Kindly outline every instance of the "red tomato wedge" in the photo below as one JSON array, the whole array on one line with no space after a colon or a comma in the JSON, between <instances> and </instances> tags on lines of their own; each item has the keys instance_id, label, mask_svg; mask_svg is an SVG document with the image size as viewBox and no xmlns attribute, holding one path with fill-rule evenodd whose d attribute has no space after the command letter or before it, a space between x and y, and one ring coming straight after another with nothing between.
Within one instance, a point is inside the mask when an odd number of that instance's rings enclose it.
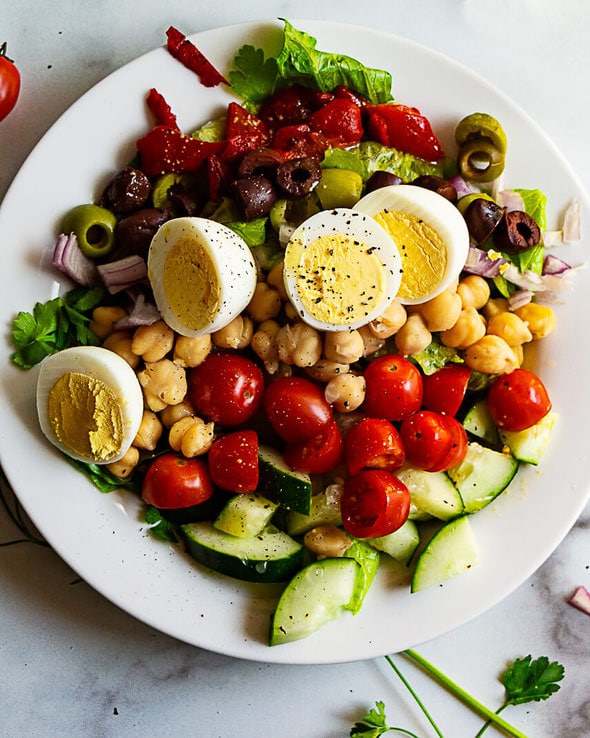
<instances>
[{"instance_id":1,"label":"red tomato wedge","mask_svg":"<svg viewBox=\"0 0 590 738\"><path fill-rule=\"evenodd\" d=\"M372 538L387 535L400 528L409 516L411 497L408 488L391 472L384 470L363 470L349 479L344 487L341 499L341 511L344 530L354 536L360 538Z\"/></svg>"},{"instance_id":2,"label":"red tomato wedge","mask_svg":"<svg viewBox=\"0 0 590 738\"><path fill-rule=\"evenodd\" d=\"M423 377L423 407L446 415L455 416L458 411L465 396L471 374L471 370L463 364L449 364L433 373Z\"/></svg>"},{"instance_id":3,"label":"red tomato wedge","mask_svg":"<svg viewBox=\"0 0 590 738\"><path fill-rule=\"evenodd\" d=\"M400 435L394 425L389 420L378 418L365 418L349 429L344 438L344 457L347 470L351 476L366 468L385 469L391 471L401 468L405 459L405 453Z\"/></svg>"},{"instance_id":4,"label":"red tomato wedge","mask_svg":"<svg viewBox=\"0 0 590 738\"><path fill-rule=\"evenodd\" d=\"M400 427L400 433L406 453L406 460L411 465L427 471L444 471L457 465L464 457L467 450L467 435L462 425L454 417L427 410L421 410L403 421Z\"/></svg>"},{"instance_id":5,"label":"red tomato wedge","mask_svg":"<svg viewBox=\"0 0 590 738\"><path fill-rule=\"evenodd\" d=\"M333 471L341 462L343 451L343 440L337 424L335 420L331 420L321 431L314 436L302 441L287 444L283 451L284 458L289 467L296 471L314 474L323 474Z\"/></svg>"},{"instance_id":6,"label":"red tomato wedge","mask_svg":"<svg viewBox=\"0 0 590 738\"><path fill-rule=\"evenodd\" d=\"M246 493L255 491L258 485L259 476L258 455L258 436L254 430L245 430L230 433L217 439L212 445L208 453L208 464L212 480L220 488L230 492L239 493Z\"/></svg>"}]
</instances>

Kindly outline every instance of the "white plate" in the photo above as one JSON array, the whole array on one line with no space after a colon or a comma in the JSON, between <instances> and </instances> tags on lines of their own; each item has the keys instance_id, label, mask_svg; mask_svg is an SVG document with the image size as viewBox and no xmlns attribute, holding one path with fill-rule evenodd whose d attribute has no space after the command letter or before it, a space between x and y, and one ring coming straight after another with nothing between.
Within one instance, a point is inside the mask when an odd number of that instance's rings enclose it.
<instances>
[{"instance_id":1,"label":"white plate","mask_svg":"<svg viewBox=\"0 0 590 738\"><path fill-rule=\"evenodd\" d=\"M576 521L588 497L590 473L586 428L590 404L590 384L584 380L590 360L590 341L582 337L579 317L588 313L589 272L579 272L575 289L558 310L559 330L541 344L535 365L545 380L561 420L541 469L523 469L508 493L472 520L481 549L481 563L476 569L441 586L411 596L406 582L383 569L359 615L343 617L306 640L274 648L265 645L275 589L243 584L205 571L175 548L149 538L141 521L140 506L130 494L101 494L46 443L37 428L34 404L35 371L21 372L10 364L9 329L15 314L55 295L55 276L47 266L47 250L52 246L59 217L72 206L95 198L114 170L127 162L134 153L134 140L146 131L145 93L153 86L162 92L178 115L181 128L189 130L222 110L228 99L223 90L206 89L163 49L158 49L121 68L86 94L61 117L29 156L5 198L0 215L0 271L3 283L0 303L5 335L0 354L1 400L0 453L3 466L21 502L47 540L78 574L108 599L145 623L184 641L217 652L257 661L310 664L358 660L398 651L436 637L482 613L515 589L544 562ZM510 186L543 188L548 198L550 228L571 200L581 196L583 221L590 222L590 208L577 179L538 127L510 100L462 66L411 41L371 30L331 23L301 21L294 24L318 38L318 49L347 53L369 65L393 72L393 91L398 101L416 106L431 119L444 144L451 150L454 124L467 113L486 110L504 123L510 146L505 180ZM281 22L232 26L197 34L193 40L220 70L226 70L241 44L263 45L275 54L279 47ZM582 246L568 247L568 260L582 262Z\"/></svg>"}]
</instances>

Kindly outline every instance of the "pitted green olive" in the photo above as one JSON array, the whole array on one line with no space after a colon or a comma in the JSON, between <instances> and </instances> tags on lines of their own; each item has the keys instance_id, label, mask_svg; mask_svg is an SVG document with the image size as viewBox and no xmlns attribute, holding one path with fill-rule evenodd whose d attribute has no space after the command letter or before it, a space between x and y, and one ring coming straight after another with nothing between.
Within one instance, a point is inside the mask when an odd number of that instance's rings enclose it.
<instances>
[{"instance_id":1,"label":"pitted green olive","mask_svg":"<svg viewBox=\"0 0 590 738\"><path fill-rule=\"evenodd\" d=\"M355 171L337 168L328 168L322 170L322 176L317 188L316 192L323 209L329 210L336 208L351 208L357 203L361 196L363 188L363 181L361 176Z\"/></svg>"},{"instance_id":2,"label":"pitted green olive","mask_svg":"<svg viewBox=\"0 0 590 738\"><path fill-rule=\"evenodd\" d=\"M468 180L480 182L490 182L498 178L504 169L505 159L504 154L492 143L484 139L473 139L464 143L459 149L457 161L461 175Z\"/></svg>"},{"instance_id":3,"label":"pitted green olive","mask_svg":"<svg viewBox=\"0 0 590 738\"><path fill-rule=\"evenodd\" d=\"M486 113L474 113L462 119L457 125L455 131L455 139L458 146L461 147L466 143L472 140L480 139L489 140L499 152L504 155L507 149L507 141L505 133L499 121L492 116Z\"/></svg>"},{"instance_id":4,"label":"pitted green olive","mask_svg":"<svg viewBox=\"0 0 590 738\"><path fill-rule=\"evenodd\" d=\"M91 204L83 204L75 207L65 215L61 227L63 233L75 233L79 247L86 256L97 259L107 255L113 248L115 243L114 230L117 220L115 215L105 208Z\"/></svg>"}]
</instances>

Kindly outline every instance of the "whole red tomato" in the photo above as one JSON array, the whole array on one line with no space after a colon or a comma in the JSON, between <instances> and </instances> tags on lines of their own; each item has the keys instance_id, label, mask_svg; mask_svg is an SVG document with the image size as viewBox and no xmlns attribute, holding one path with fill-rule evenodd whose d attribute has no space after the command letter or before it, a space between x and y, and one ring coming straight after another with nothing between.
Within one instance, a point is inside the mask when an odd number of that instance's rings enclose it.
<instances>
[{"instance_id":1,"label":"whole red tomato","mask_svg":"<svg viewBox=\"0 0 590 738\"><path fill-rule=\"evenodd\" d=\"M265 412L271 426L280 437L289 443L306 441L322 432L333 419L333 410L325 398L323 389L313 381L302 377L280 377L268 385L264 394L263 404Z\"/></svg>"},{"instance_id":2,"label":"whole red tomato","mask_svg":"<svg viewBox=\"0 0 590 738\"><path fill-rule=\"evenodd\" d=\"M191 458L185 458L174 453L170 452L157 457L150 466L144 478L141 495L145 503L163 510L173 510L195 506L207 501L213 496L214 486L206 463L203 459Z\"/></svg>"},{"instance_id":3,"label":"whole red tomato","mask_svg":"<svg viewBox=\"0 0 590 738\"><path fill-rule=\"evenodd\" d=\"M15 106L20 92L20 74L14 62L6 56L7 43L3 43L0 47L0 121L7 117Z\"/></svg>"},{"instance_id":4,"label":"whole red tomato","mask_svg":"<svg viewBox=\"0 0 590 738\"><path fill-rule=\"evenodd\" d=\"M413 466L431 472L444 471L453 467L462 461L467 450L467 436L463 427L454 417L427 410L421 410L403 421L400 427L400 433L406 453L406 460Z\"/></svg>"},{"instance_id":5,"label":"whole red tomato","mask_svg":"<svg viewBox=\"0 0 590 738\"><path fill-rule=\"evenodd\" d=\"M405 453L399 432L391 422L385 419L367 417L349 429L344 438L344 459L349 474L353 475L365 468L376 468L394 471L403 465L405 458Z\"/></svg>"},{"instance_id":6,"label":"whole red tomato","mask_svg":"<svg viewBox=\"0 0 590 738\"><path fill-rule=\"evenodd\" d=\"M259 476L258 455L258 436L254 430L245 430L230 433L215 440L208 452L208 465L213 482L222 489L236 493L246 493L255 491L258 485Z\"/></svg>"},{"instance_id":7,"label":"whole red tomato","mask_svg":"<svg viewBox=\"0 0 590 738\"><path fill-rule=\"evenodd\" d=\"M490 413L494 422L499 428L509 431L519 431L524 430L536 424L551 410L552 405L547 391L541 379L531 371L523 368L518 368L507 374L503 375L496 379L490 388L487 400Z\"/></svg>"},{"instance_id":8,"label":"whole red tomato","mask_svg":"<svg viewBox=\"0 0 590 738\"><path fill-rule=\"evenodd\" d=\"M383 536L393 532L404 524L409 515L411 498L408 488L391 472L384 470L363 470L349 479L344 486L340 502L343 527L350 534L359 538L371 538Z\"/></svg>"},{"instance_id":9,"label":"whole red tomato","mask_svg":"<svg viewBox=\"0 0 590 738\"><path fill-rule=\"evenodd\" d=\"M423 407L446 415L455 416L458 411L465 396L471 374L470 370L465 364L449 364L433 373L423 378Z\"/></svg>"},{"instance_id":10,"label":"whole red tomato","mask_svg":"<svg viewBox=\"0 0 590 738\"><path fill-rule=\"evenodd\" d=\"M191 370L188 379L188 397L198 413L223 426L234 426L239 425L250 419L257 411L261 403L264 391L264 378L261 370L253 361L241 355L227 352L210 353L203 363Z\"/></svg>"},{"instance_id":11,"label":"whole red tomato","mask_svg":"<svg viewBox=\"0 0 590 738\"><path fill-rule=\"evenodd\" d=\"M289 467L297 471L313 474L325 474L334 470L341 460L343 451L343 440L336 421L332 419L315 435L304 440L287 444L283 451L284 458Z\"/></svg>"},{"instance_id":12,"label":"whole red tomato","mask_svg":"<svg viewBox=\"0 0 590 738\"><path fill-rule=\"evenodd\" d=\"M421 372L406 358L397 354L388 354L371 362L366 369L364 375L366 383L365 398L362 409L368 416L385 418L392 421L399 421L411 415L420 409L422 403L423 389L423 382Z\"/></svg>"}]
</instances>

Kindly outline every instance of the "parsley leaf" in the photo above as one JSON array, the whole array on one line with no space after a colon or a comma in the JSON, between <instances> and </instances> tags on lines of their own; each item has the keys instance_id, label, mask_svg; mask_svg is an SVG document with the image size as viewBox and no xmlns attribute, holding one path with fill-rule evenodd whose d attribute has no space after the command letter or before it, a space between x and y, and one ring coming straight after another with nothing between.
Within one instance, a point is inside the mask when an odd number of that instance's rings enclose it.
<instances>
[{"instance_id":1,"label":"parsley leaf","mask_svg":"<svg viewBox=\"0 0 590 738\"><path fill-rule=\"evenodd\" d=\"M154 507L149 506L145 513L144 519L150 526L150 532L156 537L169 542L177 543L178 539L176 535L176 526L162 517L161 513Z\"/></svg>"},{"instance_id":2,"label":"parsley leaf","mask_svg":"<svg viewBox=\"0 0 590 738\"><path fill-rule=\"evenodd\" d=\"M272 58L265 59L263 50L249 45L244 45L239 50L234 62L236 69L229 72L229 80L233 91L254 107L261 103L274 92L279 74L276 59Z\"/></svg>"},{"instance_id":3,"label":"parsley leaf","mask_svg":"<svg viewBox=\"0 0 590 738\"><path fill-rule=\"evenodd\" d=\"M376 701L376 709L372 708L366 716L361 720L355 723L350 732L350 738L376 738L393 729L387 725L383 701Z\"/></svg>"},{"instance_id":4,"label":"parsley leaf","mask_svg":"<svg viewBox=\"0 0 590 738\"><path fill-rule=\"evenodd\" d=\"M540 657L533 661L531 655L524 658L515 660L511 666L502 674L501 680L506 690L507 698L505 705L516 705L534 701L541 701L547 699L561 688L558 682L564 678L565 671L563 666L556 661L550 662L546 656Z\"/></svg>"}]
</instances>

